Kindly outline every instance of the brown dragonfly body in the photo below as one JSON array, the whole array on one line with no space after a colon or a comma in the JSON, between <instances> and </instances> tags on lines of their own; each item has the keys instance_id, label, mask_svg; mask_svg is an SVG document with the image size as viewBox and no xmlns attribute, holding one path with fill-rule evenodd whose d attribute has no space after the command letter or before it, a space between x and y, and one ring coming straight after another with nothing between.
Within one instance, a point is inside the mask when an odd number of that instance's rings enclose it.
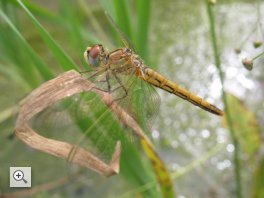
<instances>
[{"instance_id":1,"label":"brown dragonfly body","mask_svg":"<svg viewBox=\"0 0 264 198\"><path fill-rule=\"evenodd\" d=\"M113 51L109 53L105 51L102 45L95 45L86 49L85 57L90 65L91 65L95 68L98 68L100 72L109 70L114 74L135 75L148 83L164 90L192 103L193 104L211 113L222 116L224 114L223 111L208 102L200 97L192 93L176 84L157 72L144 65L144 64L140 57L136 54L129 48L120 48Z\"/></svg>"}]
</instances>

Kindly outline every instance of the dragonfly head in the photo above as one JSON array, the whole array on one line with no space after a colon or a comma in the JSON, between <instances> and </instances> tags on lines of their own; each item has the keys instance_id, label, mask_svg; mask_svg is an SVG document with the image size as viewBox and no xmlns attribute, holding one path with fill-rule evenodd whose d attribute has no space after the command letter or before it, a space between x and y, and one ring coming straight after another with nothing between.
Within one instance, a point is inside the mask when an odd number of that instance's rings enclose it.
<instances>
[{"instance_id":1,"label":"dragonfly head","mask_svg":"<svg viewBox=\"0 0 264 198\"><path fill-rule=\"evenodd\" d=\"M97 44L90 47L88 47L84 53L84 57L89 65L93 67L98 67L102 65L107 63L107 54L103 46L99 44Z\"/></svg>"}]
</instances>

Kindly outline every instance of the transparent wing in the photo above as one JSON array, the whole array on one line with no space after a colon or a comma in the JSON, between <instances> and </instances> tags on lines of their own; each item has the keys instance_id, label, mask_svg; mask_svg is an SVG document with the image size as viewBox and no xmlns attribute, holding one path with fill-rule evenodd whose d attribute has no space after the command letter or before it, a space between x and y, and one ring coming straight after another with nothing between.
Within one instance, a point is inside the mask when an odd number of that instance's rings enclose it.
<instances>
[{"instance_id":1,"label":"transparent wing","mask_svg":"<svg viewBox=\"0 0 264 198\"><path fill-rule=\"evenodd\" d=\"M114 77L112 83L117 85L115 90L112 90L111 93L119 104L121 106L131 115L136 118L137 122L142 129L146 132L151 128L150 120L156 116L159 109L160 99L156 91L151 85L140 79L135 75L135 70L129 68L127 72L121 73L112 73L108 78ZM137 136L147 156L151 162L158 181L160 185L162 191L165 197L173 197L173 184L168 171L165 165L161 159L158 155L151 143L145 136ZM123 96L125 91L125 97Z\"/></svg>"},{"instance_id":2,"label":"transparent wing","mask_svg":"<svg viewBox=\"0 0 264 198\"><path fill-rule=\"evenodd\" d=\"M157 92L155 88L153 86L146 82L142 80L141 79L142 89L142 93L144 93L144 101L147 101L144 107L145 109L146 114L145 118L146 117L148 121L148 124L152 125L156 118L160 109L160 106L161 102L160 97Z\"/></svg>"},{"instance_id":3,"label":"transparent wing","mask_svg":"<svg viewBox=\"0 0 264 198\"><path fill-rule=\"evenodd\" d=\"M123 33L115 22L113 18L105 11L105 14L107 18L118 34L122 42L125 46L126 47L133 50L135 53L135 50L132 44L124 33Z\"/></svg>"},{"instance_id":4,"label":"transparent wing","mask_svg":"<svg viewBox=\"0 0 264 198\"><path fill-rule=\"evenodd\" d=\"M31 121L32 128L47 137L71 143L83 147L96 156L106 162L110 160L114 151L117 141L122 141L122 148L125 148L126 143L131 141L131 136L124 129L122 125L105 104L101 100L99 96L92 92L86 92L61 100L54 105L46 109L34 117ZM73 150L69 155L69 162L74 156L74 147Z\"/></svg>"},{"instance_id":5,"label":"transparent wing","mask_svg":"<svg viewBox=\"0 0 264 198\"><path fill-rule=\"evenodd\" d=\"M139 78L133 74L121 77L123 75L121 74L116 74L122 78L128 92L128 96L119 101L119 104L125 109L137 120L140 125L140 126L144 126L145 129L150 129L151 127L152 122L157 114L159 110L160 104L160 98L155 89L149 84Z\"/></svg>"},{"instance_id":6,"label":"transparent wing","mask_svg":"<svg viewBox=\"0 0 264 198\"><path fill-rule=\"evenodd\" d=\"M119 73L111 70L99 76L94 76L93 74L89 75L94 77L92 78L88 77L88 79L95 83L98 89L103 90L110 93L114 98L117 103L122 107L132 116L139 122L140 126L148 126L149 129L151 125L151 121L153 121L159 110L160 104L160 98L153 86L142 80L135 75L135 69L128 66L126 71Z\"/></svg>"},{"instance_id":7,"label":"transparent wing","mask_svg":"<svg viewBox=\"0 0 264 198\"><path fill-rule=\"evenodd\" d=\"M121 141L123 153L125 152L127 143L131 145L129 140L129 128L123 128L122 123L115 117L109 107L104 104L99 96L92 92L86 92L81 94L77 94L73 97L69 97L48 108L44 111L40 113L31 120L34 129L39 132L44 133L49 122L63 126L58 129L56 126L54 131L49 130L45 135L47 137L66 141L83 147L90 151L95 156L108 162L113 153L117 141ZM159 100L156 93L153 88L133 75L134 70L129 70L126 75L116 74L111 74L112 76L116 75L118 78L109 77L109 80L117 88L111 94L118 99L122 93L120 90L120 81L127 90L127 97L117 101L121 105L134 112L136 117L142 111L141 117L149 116L158 108L151 108L159 106L156 104ZM168 173L164 164L155 151L151 143L145 136L139 136L140 141L148 157L152 163L158 180L161 185L161 188L166 190L173 185L172 184ZM103 85L109 81L99 81L104 78L104 74L99 75L92 75L92 80L98 84L99 88L105 86ZM76 150L74 146L69 154L68 160L71 161L74 157ZM63 122L71 121L68 125ZM135 106L139 110L134 110ZM50 126L54 129L54 124ZM146 102L148 101L153 101L150 103ZM53 132L58 136L54 136Z\"/></svg>"},{"instance_id":8,"label":"transparent wing","mask_svg":"<svg viewBox=\"0 0 264 198\"><path fill-rule=\"evenodd\" d=\"M135 77L133 69L130 73L125 76L119 77L122 81L124 85L127 85L127 89L130 90L127 97L122 100L122 107L126 107L130 106L129 112L136 117L138 121L143 119L145 123L147 122L150 124L159 110L160 104L160 98L155 89L149 84L142 80ZM135 49L132 44L126 36L120 29L111 16L106 12L105 13L105 14L112 25L118 34L121 40L125 46L126 47L133 50L135 53ZM142 101L146 101L143 104ZM115 75L119 76L119 74ZM131 105L132 102L132 107Z\"/></svg>"}]
</instances>

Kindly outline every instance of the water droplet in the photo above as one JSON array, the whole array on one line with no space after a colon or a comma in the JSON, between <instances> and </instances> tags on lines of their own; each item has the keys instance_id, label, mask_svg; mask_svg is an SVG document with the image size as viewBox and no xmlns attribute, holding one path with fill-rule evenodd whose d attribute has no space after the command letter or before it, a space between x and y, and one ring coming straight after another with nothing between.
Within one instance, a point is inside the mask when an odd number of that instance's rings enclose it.
<instances>
[{"instance_id":1,"label":"water droplet","mask_svg":"<svg viewBox=\"0 0 264 198\"><path fill-rule=\"evenodd\" d=\"M153 130L152 132L152 136L155 140L156 139L160 137L160 135L159 131L155 130Z\"/></svg>"},{"instance_id":2,"label":"water droplet","mask_svg":"<svg viewBox=\"0 0 264 198\"><path fill-rule=\"evenodd\" d=\"M226 150L231 153L231 152L235 151L233 150L235 149L233 144L229 144L226 146Z\"/></svg>"}]
</instances>

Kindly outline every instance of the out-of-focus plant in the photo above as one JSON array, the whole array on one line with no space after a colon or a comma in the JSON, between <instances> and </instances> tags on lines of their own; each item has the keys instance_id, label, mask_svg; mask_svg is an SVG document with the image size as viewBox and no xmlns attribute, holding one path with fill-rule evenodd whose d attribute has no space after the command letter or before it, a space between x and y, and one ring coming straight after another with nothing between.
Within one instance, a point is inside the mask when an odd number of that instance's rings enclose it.
<instances>
[{"instance_id":1,"label":"out-of-focus plant","mask_svg":"<svg viewBox=\"0 0 264 198\"><path fill-rule=\"evenodd\" d=\"M83 1L59 1L55 3L59 8L59 10L50 10L32 1L19 1L1 1L0 21L0 40L1 44L0 49L0 72L8 78L16 86L20 87L20 91L14 95L14 102L9 104L5 104L5 100L0 100L0 117L3 124L9 123L11 129L13 123L10 123L10 118L18 107L18 101L26 94L39 85L44 81L48 80L60 73L71 69L84 70L89 68L83 60L83 52L87 46L96 43L116 43L120 42L120 38L116 35L111 38L110 33L117 34L110 24L105 17L104 10L95 6L88 5ZM148 33L150 10L151 6L150 1L136 1L133 6L123 1L101 1L101 6L107 10L112 16L125 34L134 42L137 50L143 58L147 58ZM121 162L121 173L124 179L133 186L137 188L149 183L153 183L154 179L153 173L149 163L144 162L144 158L136 148L134 144L127 142L126 148L123 152ZM140 193L143 197L160 197L155 184ZM52 28L60 30L59 34L52 36ZM134 15L137 21L136 25L132 27L132 20L134 20ZM134 5L137 13L130 11ZM48 52L48 56L45 55L42 50ZM11 149L7 152L12 153ZM37 46L41 46L39 50Z\"/></svg>"}]
</instances>

